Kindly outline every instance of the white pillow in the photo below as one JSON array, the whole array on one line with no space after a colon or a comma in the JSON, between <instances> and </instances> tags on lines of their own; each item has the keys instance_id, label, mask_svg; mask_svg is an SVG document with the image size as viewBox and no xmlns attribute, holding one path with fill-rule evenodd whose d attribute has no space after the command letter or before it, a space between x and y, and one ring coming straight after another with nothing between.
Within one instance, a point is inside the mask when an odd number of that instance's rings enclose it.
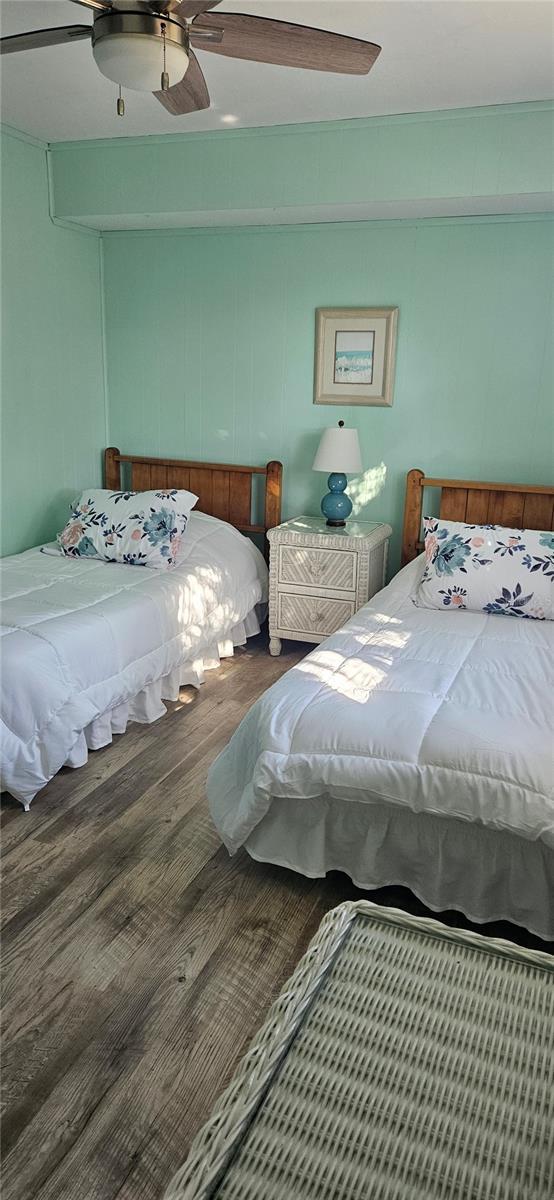
<instances>
[{"instance_id":1,"label":"white pillow","mask_svg":"<svg viewBox=\"0 0 554 1200\"><path fill-rule=\"evenodd\" d=\"M157 569L167 569L178 563L182 540L192 508L198 500L197 496L185 490L163 490L139 492L90 489L83 492L71 507L71 518L56 540L61 553L68 556L99 558L105 561L145 566Z\"/></svg>"},{"instance_id":2,"label":"white pillow","mask_svg":"<svg viewBox=\"0 0 554 1200\"><path fill-rule=\"evenodd\" d=\"M513 529L495 525L475 525L426 517L424 522L426 567L412 600L417 606L427 608L444 608L541 619L554 619L553 593L554 587L554 534L547 531Z\"/></svg>"}]
</instances>

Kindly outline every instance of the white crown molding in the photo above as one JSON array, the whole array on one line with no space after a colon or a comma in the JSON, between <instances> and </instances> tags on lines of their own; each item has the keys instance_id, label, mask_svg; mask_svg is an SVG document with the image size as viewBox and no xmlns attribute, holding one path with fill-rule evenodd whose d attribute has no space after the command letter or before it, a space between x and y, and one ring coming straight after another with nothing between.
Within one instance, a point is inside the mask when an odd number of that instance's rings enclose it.
<instances>
[{"instance_id":1,"label":"white crown molding","mask_svg":"<svg viewBox=\"0 0 554 1200\"><path fill-rule=\"evenodd\" d=\"M36 137L5 123L0 123L0 132L3 136L7 136L40 149L47 150L49 145L48 143Z\"/></svg>"}]
</instances>

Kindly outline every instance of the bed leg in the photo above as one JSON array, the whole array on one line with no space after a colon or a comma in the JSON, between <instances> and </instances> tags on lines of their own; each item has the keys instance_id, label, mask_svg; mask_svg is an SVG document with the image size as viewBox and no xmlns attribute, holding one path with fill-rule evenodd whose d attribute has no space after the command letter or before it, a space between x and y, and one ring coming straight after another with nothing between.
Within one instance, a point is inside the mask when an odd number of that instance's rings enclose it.
<instances>
[{"instance_id":1,"label":"bed leg","mask_svg":"<svg viewBox=\"0 0 554 1200\"><path fill-rule=\"evenodd\" d=\"M29 812L31 807L30 802L23 802L23 808L25 812Z\"/></svg>"},{"instance_id":2,"label":"bed leg","mask_svg":"<svg viewBox=\"0 0 554 1200\"><path fill-rule=\"evenodd\" d=\"M269 651L270 655L275 656L279 656L281 652L282 646L282 642L278 637L272 636L269 643Z\"/></svg>"}]
</instances>

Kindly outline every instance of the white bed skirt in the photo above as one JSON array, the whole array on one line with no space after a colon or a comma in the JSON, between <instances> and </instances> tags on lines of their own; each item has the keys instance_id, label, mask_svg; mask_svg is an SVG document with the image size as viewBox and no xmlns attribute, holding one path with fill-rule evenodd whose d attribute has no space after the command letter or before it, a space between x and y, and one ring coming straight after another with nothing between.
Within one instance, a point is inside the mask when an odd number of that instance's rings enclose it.
<instances>
[{"instance_id":1,"label":"white bed skirt","mask_svg":"<svg viewBox=\"0 0 554 1200\"><path fill-rule=\"evenodd\" d=\"M265 619L266 605L260 604L228 632L225 638L204 648L199 656L185 661L167 674L152 681L143 689L130 699L101 714L80 732L64 765L73 768L79 768L87 762L89 750L97 750L111 743L115 734L124 734L129 722L148 724L157 720L167 712L164 701L177 701L180 688L190 685L198 687L204 682L205 672L218 667L222 658L233 656L235 647L244 645L247 640L260 632L260 622Z\"/></svg>"},{"instance_id":2,"label":"white bed skirt","mask_svg":"<svg viewBox=\"0 0 554 1200\"><path fill-rule=\"evenodd\" d=\"M279 798L274 800L268 812L244 843L252 858L289 868L311 878L322 877L332 870L344 871L360 888L372 889L390 885L404 885L434 912L455 909L476 923L505 920L521 926L543 939L554 940L554 851L539 840L533 841L452 818L443 818L377 803L371 804L320 797L315 799Z\"/></svg>"}]
</instances>

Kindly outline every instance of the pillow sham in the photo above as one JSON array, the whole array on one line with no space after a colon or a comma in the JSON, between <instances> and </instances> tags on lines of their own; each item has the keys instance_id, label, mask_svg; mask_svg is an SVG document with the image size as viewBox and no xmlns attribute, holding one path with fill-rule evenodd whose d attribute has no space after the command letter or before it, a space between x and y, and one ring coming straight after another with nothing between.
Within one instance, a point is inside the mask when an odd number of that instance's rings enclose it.
<instances>
[{"instance_id":1,"label":"pillow sham","mask_svg":"<svg viewBox=\"0 0 554 1200\"><path fill-rule=\"evenodd\" d=\"M416 606L427 608L443 608L540 619L554 620L553 592L554 588L554 533L546 531L524 530L493 525L475 525L432 518L424 520L426 565L419 584L412 598Z\"/></svg>"},{"instance_id":2,"label":"pillow sham","mask_svg":"<svg viewBox=\"0 0 554 1200\"><path fill-rule=\"evenodd\" d=\"M107 562L115 562L158 569L171 569L179 560L181 543L191 511L197 501L197 496L185 490L133 491L112 491L104 489L90 489L83 492L71 507L71 517L64 529L58 534L57 544L61 553L67 556L99 558Z\"/></svg>"}]
</instances>

